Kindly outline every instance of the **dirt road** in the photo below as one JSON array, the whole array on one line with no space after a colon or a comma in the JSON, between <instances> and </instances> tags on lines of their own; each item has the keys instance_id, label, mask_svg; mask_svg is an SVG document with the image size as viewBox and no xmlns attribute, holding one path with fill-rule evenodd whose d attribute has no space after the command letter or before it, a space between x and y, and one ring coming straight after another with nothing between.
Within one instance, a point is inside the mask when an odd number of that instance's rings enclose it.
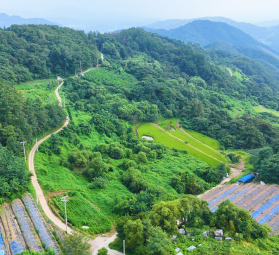
<instances>
[{"instance_id":1,"label":"dirt road","mask_svg":"<svg viewBox=\"0 0 279 255\"><path fill-rule=\"evenodd\" d=\"M238 164L236 168L231 168L231 175L227 178L223 179L221 183L215 187L211 188L213 189L208 190L204 193L198 196L196 196L200 198L209 192L213 190L221 187L226 183L230 181L232 179L236 177L241 175L242 173L243 168L244 170L245 165L243 160L240 160L240 163Z\"/></svg>"},{"instance_id":2,"label":"dirt road","mask_svg":"<svg viewBox=\"0 0 279 255\"><path fill-rule=\"evenodd\" d=\"M38 141L38 143L34 145L29 154L28 159L29 170L33 175L31 178L32 183L36 191L39 202L46 216L56 225L63 230L66 231L66 225L55 215L54 214L49 207L45 197L41 188L38 182L35 170L34 163L35 154L37 150L37 147L51 136L51 134L50 134ZM62 108L62 101L60 96L58 92L60 88L64 83L63 81L57 88L55 91L56 96L59 102L59 104ZM67 118L66 120L61 128L60 128L56 131L53 133L55 134L59 133L61 130L69 124L69 120ZM68 226L67 230L70 234L72 231Z\"/></svg>"},{"instance_id":3,"label":"dirt road","mask_svg":"<svg viewBox=\"0 0 279 255\"><path fill-rule=\"evenodd\" d=\"M229 68L226 69L230 72L231 78L233 75L233 73L231 69Z\"/></svg>"},{"instance_id":4,"label":"dirt road","mask_svg":"<svg viewBox=\"0 0 279 255\"><path fill-rule=\"evenodd\" d=\"M113 242L116 239L117 235L118 234L114 234L114 235L110 237L106 236L106 237L99 236L94 239L95 240L90 241L91 245L92 245L93 255L97 255L98 250L104 247L105 248L108 250L108 255L122 255L124 254L115 250L113 250L108 247L109 243Z\"/></svg>"}]
</instances>

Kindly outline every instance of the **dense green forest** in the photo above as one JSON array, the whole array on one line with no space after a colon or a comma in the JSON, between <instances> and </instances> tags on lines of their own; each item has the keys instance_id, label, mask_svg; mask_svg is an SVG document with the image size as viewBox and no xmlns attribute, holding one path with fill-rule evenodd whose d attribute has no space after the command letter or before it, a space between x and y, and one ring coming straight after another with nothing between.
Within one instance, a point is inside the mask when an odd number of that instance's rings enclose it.
<instances>
[{"instance_id":1,"label":"dense green forest","mask_svg":"<svg viewBox=\"0 0 279 255\"><path fill-rule=\"evenodd\" d=\"M217 185L231 169L223 162L214 167L188 154L186 150L171 149L160 143L136 138L135 127L144 122L157 122L176 117L185 130L193 130L212 138L220 147L218 153L229 162L238 163L239 157L235 150L250 150L255 153L247 166L263 172L262 179L270 184L278 181L271 174L278 164L278 152L279 130L271 116L258 113L252 107L260 104L278 110L278 87L277 72L256 61L242 56L232 56L224 51L202 49L198 44L185 43L134 28L116 33L103 34L92 32L87 35L82 32L54 26L31 26L14 26L0 31L1 37L0 49L1 60L5 65L1 66L0 109L0 157L5 159L0 174L6 186L0 189L0 196L7 200L28 188L30 177L23 162L21 141L33 142L35 138L62 124L67 114L70 119L70 125L41 145L35 159L35 167L39 182L45 193L64 190L72 200L68 203L69 221L73 228L85 231L81 227L85 225L91 228L87 231L91 234L107 231L115 224L120 238L112 245L117 249L122 249L119 240L125 237L129 254L172 254L177 245L173 243L171 235L177 233L176 219L188 219L181 227L187 229L192 236L178 235L177 242L184 251L195 238L197 244L201 241L205 244L197 250L202 254L261 254L273 254L278 252L278 237L268 237L269 228L256 223L247 212L226 201L218 209L215 213L211 213L206 202L194 196ZM49 82L36 87L23 83L34 79L53 78L59 75L66 79L62 88L66 99L66 106L63 110L57 103L49 98L55 86ZM222 227L226 234L237 240L230 246L225 243L217 243L213 238L203 239L202 232ZM106 56L100 68L95 68L81 77L72 77L81 60L84 69L96 64L101 52ZM60 219L65 219L58 197L49 200L49 205ZM235 75L231 76L225 67L230 67ZM250 243L244 250L244 243Z\"/></svg>"}]
</instances>

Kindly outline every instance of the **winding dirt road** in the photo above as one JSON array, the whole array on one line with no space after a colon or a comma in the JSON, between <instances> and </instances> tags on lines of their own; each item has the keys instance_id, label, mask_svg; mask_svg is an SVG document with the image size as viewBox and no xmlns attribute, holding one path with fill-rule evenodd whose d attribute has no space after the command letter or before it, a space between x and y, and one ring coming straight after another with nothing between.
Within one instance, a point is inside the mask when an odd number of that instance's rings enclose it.
<instances>
[{"instance_id":1,"label":"winding dirt road","mask_svg":"<svg viewBox=\"0 0 279 255\"><path fill-rule=\"evenodd\" d=\"M34 175L31 177L31 181L36 191L39 202L46 216L56 225L63 230L66 231L66 225L55 215L54 214L49 207L45 197L41 188L38 182L34 165L34 161L36 150L37 152L37 147L41 144L51 136L51 134L50 134L38 141L38 143L34 145L29 154L28 159L29 170ZM62 107L62 101L58 91L64 83L63 81L56 89L55 92L57 98L59 103L59 106ZM56 134L58 133L65 127L69 124L69 119L65 119L67 120L62 124L64 125L52 134ZM71 228L67 227L67 232L69 233L73 232Z\"/></svg>"}]
</instances>

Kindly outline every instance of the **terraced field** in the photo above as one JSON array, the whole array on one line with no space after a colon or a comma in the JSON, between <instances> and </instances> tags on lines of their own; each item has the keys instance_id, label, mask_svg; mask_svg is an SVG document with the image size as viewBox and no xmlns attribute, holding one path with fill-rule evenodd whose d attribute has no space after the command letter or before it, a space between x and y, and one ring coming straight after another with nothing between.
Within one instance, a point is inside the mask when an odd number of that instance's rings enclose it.
<instances>
[{"instance_id":1,"label":"terraced field","mask_svg":"<svg viewBox=\"0 0 279 255\"><path fill-rule=\"evenodd\" d=\"M175 124L171 125L171 131L164 127L168 123L166 122L175 121L176 123L176 119L171 119L173 120L168 120L158 125L151 123L145 123L140 125L137 129L138 138L143 136L143 135L152 137L156 142L161 143L166 146L170 148L174 148L180 150L184 150L188 152L188 154L204 161L210 165L215 167L224 162L225 163L227 162L224 156L219 153L211 147L205 144L191 136L183 132L176 127Z\"/></svg>"},{"instance_id":2,"label":"terraced field","mask_svg":"<svg viewBox=\"0 0 279 255\"><path fill-rule=\"evenodd\" d=\"M220 203L227 199L231 200L235 204L242 208L248 210L251 215L255 220L261 224L267 223L271 227L273 228L273 233L278 235L279 231L279 185L263 185L255 184L249 183L251 184L241 185L234 184L230 185L226 185L218 189L215 189L203 195L201 198L209 202L209 206L212 212L216 211Z\"/></svg>"},{"instance_id":3,"label":"terraced field","mask_svg":"<svg viewBox=\"0 0 279 255\"><path fill-rule=\"evenodd\" d=\"M44 251L43 245L44 247L54 250L56 254L60 253L58 244L52 234L48 224L44 220L34 200L30 194L24 194L22 200L18 199L14 200L11 204L5 203L1 209L0 214L0 255L4 250L4 254L13 255L19 254L25 250L32 250L40 253Z\"/></svg>"}]
</instances>

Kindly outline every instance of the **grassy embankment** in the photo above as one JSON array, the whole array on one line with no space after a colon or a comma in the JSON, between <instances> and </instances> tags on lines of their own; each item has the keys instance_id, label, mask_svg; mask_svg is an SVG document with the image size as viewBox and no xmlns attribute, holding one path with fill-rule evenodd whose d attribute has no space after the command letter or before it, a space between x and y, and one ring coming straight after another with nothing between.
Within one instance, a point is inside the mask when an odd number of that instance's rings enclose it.
<instances>
[{"instance_id":1,"label":"grassy embankment","mask_svg":"<svg viewBox=\"0 0 279 255\"><path fill-rule=\"evenodd\" d=\"M210 152L210 154L204 153L202 151L195 149L192 143L193 144L199 143L184 134L180 131L178 130L169 132L177 132L175 136L184 141L191 141L192 148L189 144L181 141L169 135L165 132L152 125L151 123L145 123L141 125L140 126L137 131L139 136L145 135L153 137L156 142L161 143L166 146L170 148L174 148L180 150L186 150L188 153L190 155L200 159L212 166L217 166L222 162L223 162L227 161L223 158L218 157L222 156L213 150L212 150L206 146L202 146L202 144L198 144L199 148L203 149ZM211 154L212 154L219 158L221 159L219 160L217 159L210 155Z\"/></svg>"}]
</instances>

